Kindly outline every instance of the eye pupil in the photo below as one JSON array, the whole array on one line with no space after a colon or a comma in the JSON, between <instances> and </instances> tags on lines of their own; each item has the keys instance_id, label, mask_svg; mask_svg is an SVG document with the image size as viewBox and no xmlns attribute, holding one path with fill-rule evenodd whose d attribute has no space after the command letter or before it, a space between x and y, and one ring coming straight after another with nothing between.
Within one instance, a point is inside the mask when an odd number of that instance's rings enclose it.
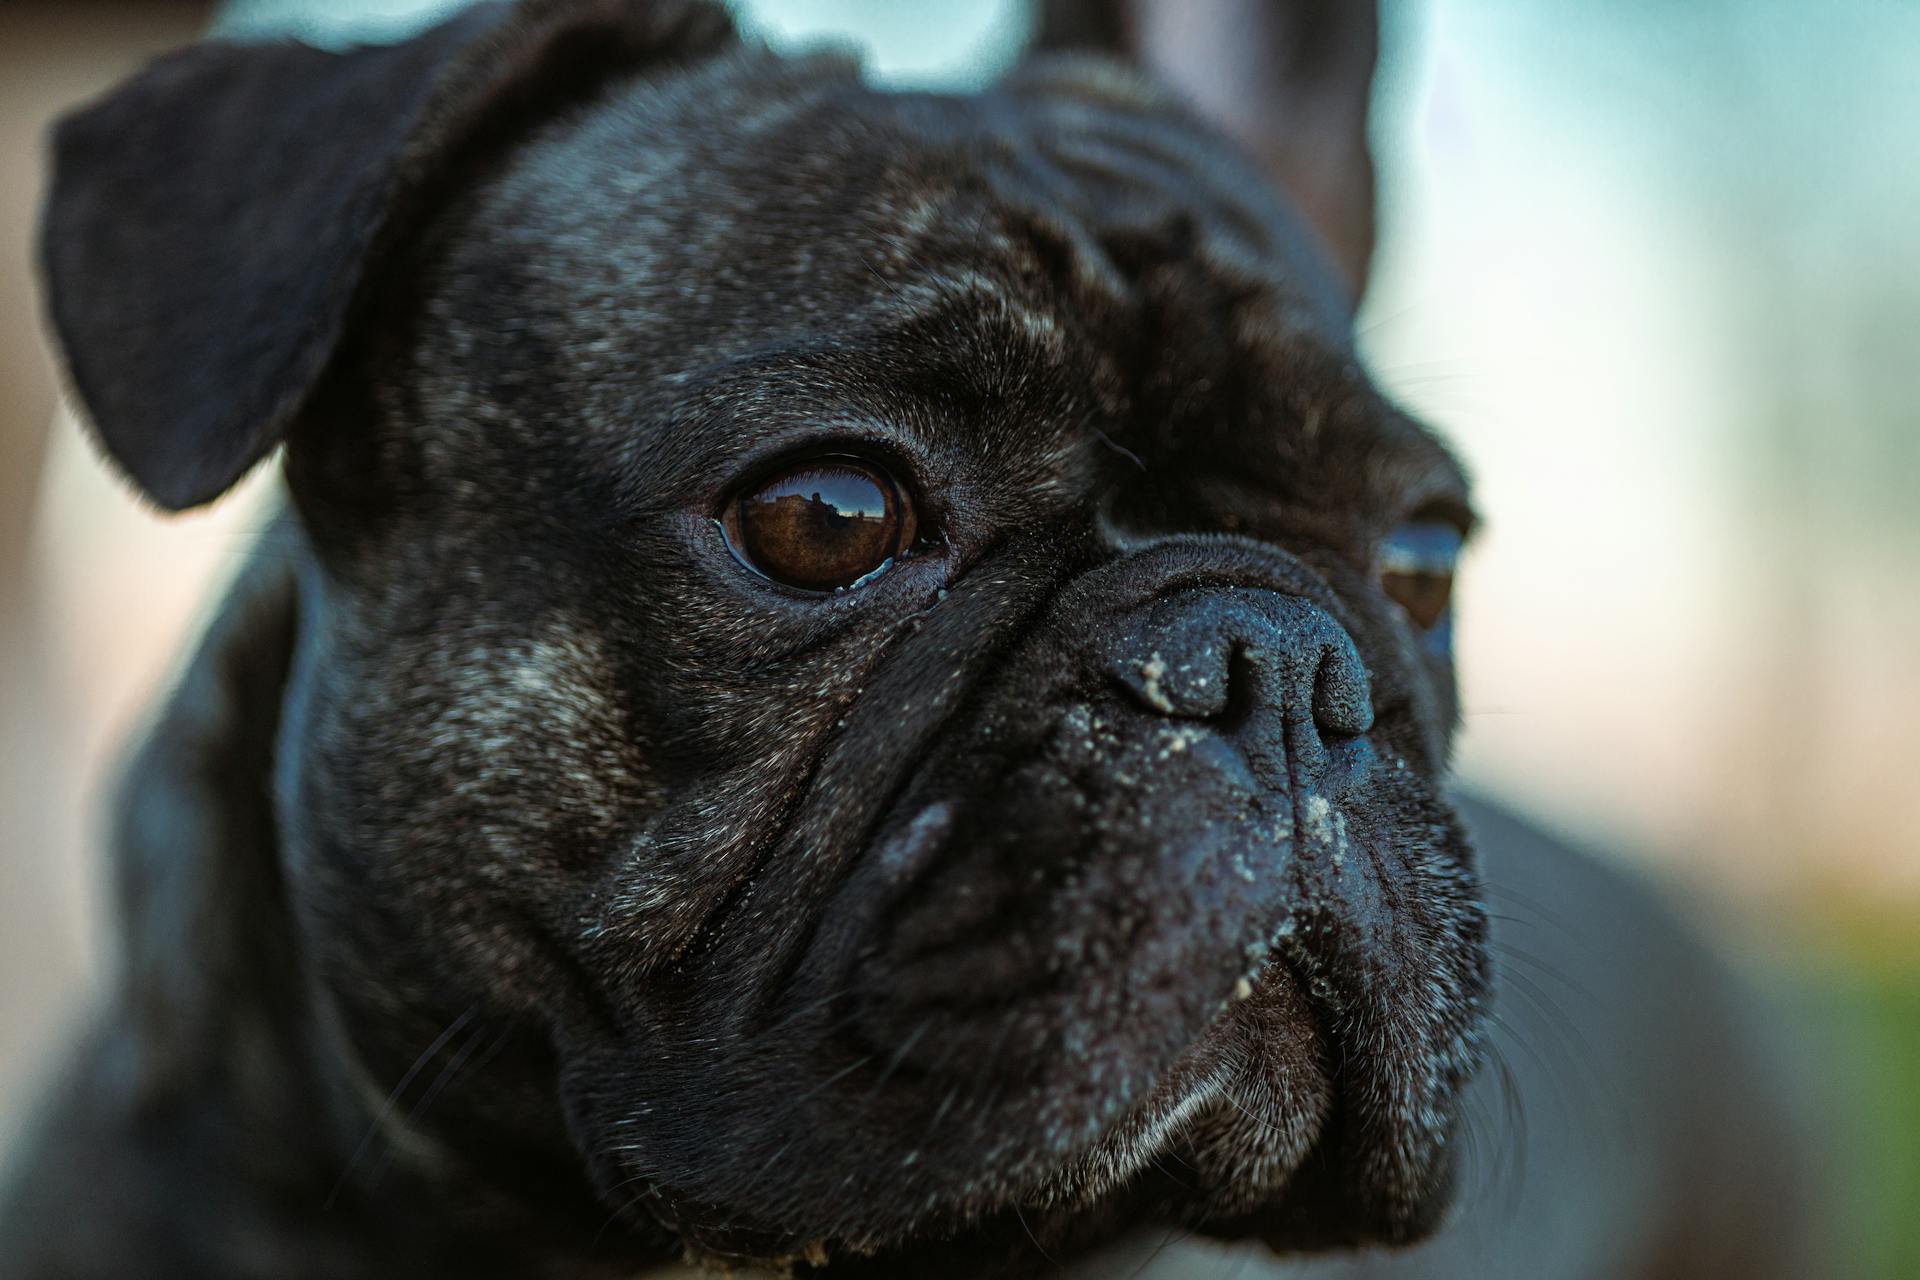
<instances>
[{"instance_id":1,"label":"eye pupil","mask_svg":"<svg viewBox=\"0 0 1920 1280\"><path fill-rule=\"evenodd\" d=\"M914 515L890 477L876 468L855 460L810 462L774 476L730 502L722 522L736 558L771 579L803 589L821 591L850 586L878 570L911 546L915 526Z\"/></svg>"},{"instance_id":2,"label":"eye pupil","mask_svg":"<svg viewBox=\"0 0 1920 1280\"><path fill-rule=\"evenodd\" d=\"M1403 607L1418 627L1429 631L1441 621L1449 605L1452 582L1451 575L1386 573L1382 575L1382 584L1388 595Z\"/></svg>"}]
</instances>

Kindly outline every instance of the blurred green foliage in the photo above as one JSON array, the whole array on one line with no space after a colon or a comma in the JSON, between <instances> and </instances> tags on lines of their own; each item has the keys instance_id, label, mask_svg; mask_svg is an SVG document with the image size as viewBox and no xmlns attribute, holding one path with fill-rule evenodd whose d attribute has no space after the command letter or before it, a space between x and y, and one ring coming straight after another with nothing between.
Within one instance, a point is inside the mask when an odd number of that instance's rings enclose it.
<instances>
[{"instance_id":1,"label":"blurred green foliage","mask_svg":"<svg viewBox=\"0 0 1920 1280\"><path fill-rule=\"evenodd\" d=\"M1870 961L1836 978L1824 1001L1838 1015L1848 1052L1833 1063L1832 1083L1838 1088L1848 1131L1839 1135L1846 1167L1836 1216L1858 1280L1920 1280L1920 967L1893 966Z\"/></svg>"}]
</instances>

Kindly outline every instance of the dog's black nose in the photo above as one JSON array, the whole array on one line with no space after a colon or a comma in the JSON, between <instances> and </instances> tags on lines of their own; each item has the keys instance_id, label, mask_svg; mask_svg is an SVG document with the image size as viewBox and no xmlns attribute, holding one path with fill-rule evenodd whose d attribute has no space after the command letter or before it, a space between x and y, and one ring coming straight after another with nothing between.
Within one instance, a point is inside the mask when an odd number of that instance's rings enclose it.
<instances>
[{"instance_id":1,"label":"dog's black nose","mask_svg":"<svg viewBox=\"0 0 1920 1280\"><path fill-rule=\"evenodd\" d=\"M1103 648L1106 668L1142 708L1169 718L1202 721L1240 740L1264 738L1285 747L1294 768L1310 778L1325 774L1346 743L1373 728L1370 678L1349 634L1322 607L1304 598L1269 590L1227 586L1188 589L1157 598L1121 617Z\"/></svg>"}]
</instances>

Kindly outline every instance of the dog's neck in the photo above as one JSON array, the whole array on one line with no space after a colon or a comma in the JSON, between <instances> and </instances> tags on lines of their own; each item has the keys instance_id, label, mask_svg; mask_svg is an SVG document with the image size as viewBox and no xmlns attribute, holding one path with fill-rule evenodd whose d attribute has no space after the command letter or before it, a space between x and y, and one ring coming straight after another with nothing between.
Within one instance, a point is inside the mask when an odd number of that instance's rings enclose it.
<instances>
[{"instance_id":1,"label":"dog's neck","mask_svg":"<svg viewBox=\"0 0 1920 1280\"><path fill-rule=\"evenodd\" d=\"M284 524L267 536L231 593L130 771L113 842L122 948L114 998L89 1061L97 1075L75 1089L89 1099L89 1127L105 1130L95 1150L114 1153L114 1168L77 1160L73 1177L127 1184L118 1204L144 1207L149 1221L128 1220L113 1229L155 1241L173 1237L182 1221L234 1226L191 1244L195 1274L257 1273L264 1256L277 1276L393 1275L396 1257L415 1256L422 1276L444 1272L456 1258L462 1275L624 1275L668 1253L664 1240L636 1240L596 1209L574 1171L496 1167L410 1138L401 1091L362 1068L308 971L282 877L271 775L284 691L296 665L297 572L306 552L296 531Z\"/></svg>"}]
</instances>

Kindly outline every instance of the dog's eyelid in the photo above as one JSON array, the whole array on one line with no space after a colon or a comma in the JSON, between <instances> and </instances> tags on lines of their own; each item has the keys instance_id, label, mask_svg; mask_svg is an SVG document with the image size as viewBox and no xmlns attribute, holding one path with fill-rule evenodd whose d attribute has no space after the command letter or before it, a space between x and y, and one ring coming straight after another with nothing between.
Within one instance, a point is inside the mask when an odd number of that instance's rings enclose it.
<instances>
[{"instance_id":1,"label":"dog's eyelid","mask_svg":"<svg viewBox=\"0 0 1920 1280\"><path fill-rule=\"evenodd\" d=\"M1461 537L1451 526L1442 522L1420 521L1404 525L1382 543L1376 558L1376 567L1383 574L1427 576L1450 576L1454 573L1462 547Z\"/></svg>"},{"instance_id":2,"label":"dog's eyelid","mask_svg":"<svg viewBox=\"0 0 1920 1280\"><path fill-rule=\"evenodd\" d=\"M1471 541L1482 526L1482 520L1463 493L1457 492L1423 499L1400 524L1425 524L1449 526L1457 533L1462 545Z\"/></svg>"},{"instance_id":3,"label":"dog's eyelid","mask_svg":"<svg viewBox=\"0 0 1920 1280\"><path fill-rule=\"evenodd\" d=\"M821 427L815 435L782 439L739 461L736 473L726 486L725 492L736 492L793 469L810 465L846 464L883 467L893 474L912 468L902 468L903 453L888 440L857 433L844 433Z\"/></svg>"}]
</instances>

